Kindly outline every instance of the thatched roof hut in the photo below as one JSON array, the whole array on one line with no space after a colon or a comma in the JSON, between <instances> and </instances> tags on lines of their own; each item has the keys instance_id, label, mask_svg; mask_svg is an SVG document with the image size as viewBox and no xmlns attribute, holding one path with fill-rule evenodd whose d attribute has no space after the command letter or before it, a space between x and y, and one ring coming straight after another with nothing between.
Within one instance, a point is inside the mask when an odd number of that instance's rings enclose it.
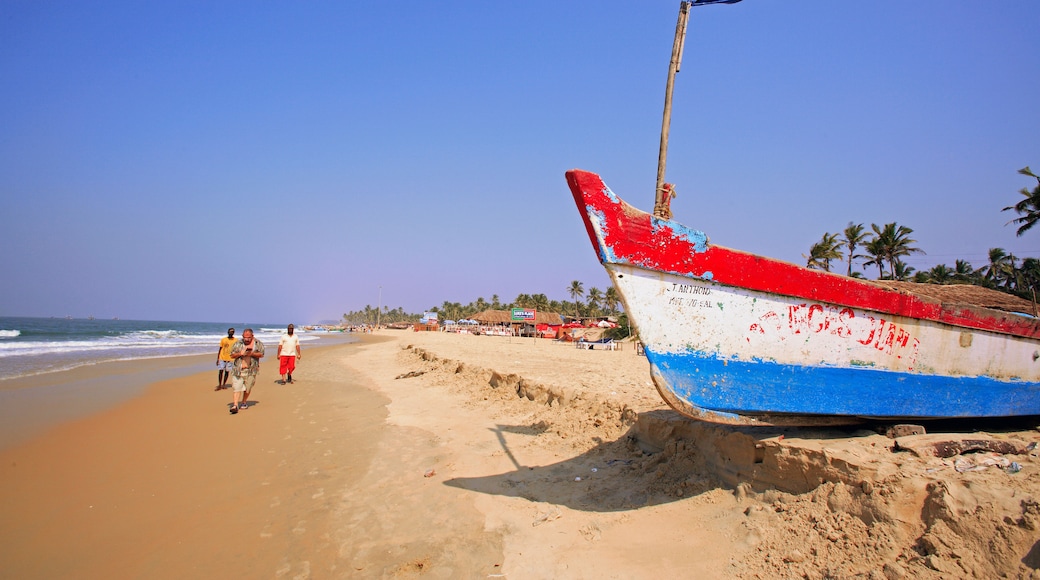
<instances>
[{"instance_id":1,"label":"thatched roof hut","mask_svg":"<svg viewBox=\"0 0 1040 580\"><path fill-rule=\"evenodd\" d=\"M509 324L519 322L511 320L511 311L501 310L487 310L472 316L470 318L484 324ZM562 318L558 313L535 311L535 317L534 324L546 324L556 326L564 324ZM530 323L531 321L523 321Z\"/></svg>"}]
</instances>

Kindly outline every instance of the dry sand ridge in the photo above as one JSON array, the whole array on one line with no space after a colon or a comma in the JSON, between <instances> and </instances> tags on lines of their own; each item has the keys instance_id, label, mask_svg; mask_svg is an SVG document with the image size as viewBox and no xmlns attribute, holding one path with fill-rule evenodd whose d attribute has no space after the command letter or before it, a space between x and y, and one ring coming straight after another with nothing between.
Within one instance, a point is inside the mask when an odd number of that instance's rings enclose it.
<instances>
[{"instance_id":1,"label":"dry sand ridge","mask_svg":"<svg viewBox=\"0 0 1040 580\"><path fill-rule=\"evenodd\" d=\"M584 543L602 541L607 526L612 534L646 539L643 529L624 530L626 519L658 508L658 525L668 529L668 537L697 536L714 551L705 572L739 577L872 578L976 578L989 577L1040 578L1037 522L1040 469L1035 448L1040 432L1021 424L999 432L952 432L891 438L865 427L854 430L729 426L685 419L661 404L649 382L648 362L631 351L587 351L543 341L413 332L402 338L398 366L408 370L395 380L409 382L413 388L454 392L502 423L499 429L527 436L502 448L514 458L539 450L561 459L540 466L517 460L513 471L485 477L466 477L449 468L448 485L495 495L519 497L546 507L543 514L578 514L591 521L577 532ZM935 456L935 442L984 441L983 448L948 457ZM681 554L688 546L672 539L671 558L677 562L705 556Z\"/></svg>"}]
</instances>

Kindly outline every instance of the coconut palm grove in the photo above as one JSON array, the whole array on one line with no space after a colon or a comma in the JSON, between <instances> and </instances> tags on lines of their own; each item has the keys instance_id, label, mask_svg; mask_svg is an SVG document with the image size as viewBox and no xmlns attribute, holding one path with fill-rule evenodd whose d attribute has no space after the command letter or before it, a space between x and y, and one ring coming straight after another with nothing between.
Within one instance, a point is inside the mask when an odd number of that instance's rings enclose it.
<instances>
[{"instance_id":1,"label":"coconut palm grove","mask_svg":"<svg viewBox=\"0 0 1040 580\"><path fill-rule=\"evenodd\" d=\"M966 260L957 259L953 265L939 264L926 271L916 271L901 260L912 254L925 254L924 250L915 246L912 228L892 222L883 225L871 224L869 229L861 223L850 222L841 233L825 233L820 241L813 244L805 257L807 267L829 271L840 264L844 265L845 274L854 277L866 277L864 273L856 270L857 265L868 272L877 272L876 279L938 284L972 284L1003 291L1028 299L1034 299L1036 286L1040 283L1040 258L1026 258L1022 260L1000 248L989 248L988 263L976 268ZM1032 189L1022 188L1019 193L1024 197L1018 203L1005 207L1000 211L1012 211L1019 215L1007 223L1018 226L1016 234L1022 236L1040 222L1040 178L1026 166L1017 173L1036 179L1037 185Z\"/></svg>"},{"instance_id":2,"label":"coconut palm grove","mask_svg":"<svg viewBox=\"0 0 1040 580\"><path fill-rule=\"evenodd\" d=\"M465 305L459 302L445 301L439 305L430 307L427 311L437 313L442 320L457 320L469 318L476 314L489 309L498 310L507 310L513 308L529 308L545 312L555 312L570 318L624 317L620 310L621 304L615 288L611 286L605 290L590 286L587 292L582 281L574 280L565 289L567 294L571 297L570 301L549 299L545 293L531 294L520 293L511 302L503 302L498 295L492 295L490 302L481 296ZM401 307L395 308L383 307L382 311L367 304L363 310L345 313L343 317L345 323L353 325L368 324L390 324L402 322L419 322L422 313L406 313Z\"/></svg>"}]
</instances>

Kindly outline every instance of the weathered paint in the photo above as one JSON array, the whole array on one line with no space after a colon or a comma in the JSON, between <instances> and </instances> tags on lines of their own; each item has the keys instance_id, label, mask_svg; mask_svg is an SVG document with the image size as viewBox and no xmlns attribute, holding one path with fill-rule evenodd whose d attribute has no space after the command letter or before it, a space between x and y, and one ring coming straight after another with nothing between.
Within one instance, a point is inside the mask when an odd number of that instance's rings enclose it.
<instances>
[{"instance_id":1,"label":"weathered paint","mask_svg":"<svg viewBox=\"0 0 1040 580\"><path fill-rule=\"evenodd\" d=\"M572 170L566 175L591 239L644 342L655 380L665 399L682 411L682 406L746 415L775 414L898 417L950 417L1040 415L1040 327L1034 318L985 309L949 306L861 281L711 245L705 234L636 210L614 195L595 174Z\"/></svg>"},{"instance_id":2,"label":"weathered paint","mask_svg":"<svg viewBox=\"0 0 1040 580\"><path fill-rule=\"evenodd\" d=\"M589 235L603 263L625 263L651 270L672 273L682 276L716 281L724 284L768 293L797 297L816 302L843 305L912 318L926 319L949 324L1040 339L1040 324L1037 320L998 311L961 306L947 307L938 302L877 286L865 281L817 270L810 270L793 264L709 244L705 234L671 221L660 220L627 204L608 189L597 174L573 169L567 173L568 182L585 222Z\"/></svg>"}]
</instances>

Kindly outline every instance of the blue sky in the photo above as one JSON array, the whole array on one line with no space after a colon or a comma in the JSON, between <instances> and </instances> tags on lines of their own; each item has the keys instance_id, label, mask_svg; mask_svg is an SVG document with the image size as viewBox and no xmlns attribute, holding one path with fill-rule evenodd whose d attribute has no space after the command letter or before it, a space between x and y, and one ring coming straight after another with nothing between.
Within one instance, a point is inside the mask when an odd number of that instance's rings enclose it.
<instances>
[{"instance_id":1,"label":"blue sky","mask_svg":"<svg viewBox=\"0 0 1040 580\"><path fill-rule=\"evenodd\" d=\"M417 3L365 2L64 2L4 0L0 5L0 204L4 218L0 315L109 317L209 321L242 320L314 322L380 302L418 312L437 304L539 292L564 300L571 279L605 290L610 281L597 261L565 183L564 172L575 167L598 172L619 196L648 211L652 205L665 79L679 1L673 0L496 3L482 0ZM798 263L824 232L840 231L849 222L907 225L926 254L907 261L920 270L961 258L982 267L990 247L1002 247L1020 257L1040 257L1040 230L1018 238L1001 208L1019 201L1019 189L1036 185L1015 172L1026 164L1040 169L1040 33L1040 4L1032 0L835 2L823 0L745 0L738 4L694 8L682 67L676 82L667 179L677 184L675 219L708 233L713 243Z\"/></svg>"}]
</instances>

